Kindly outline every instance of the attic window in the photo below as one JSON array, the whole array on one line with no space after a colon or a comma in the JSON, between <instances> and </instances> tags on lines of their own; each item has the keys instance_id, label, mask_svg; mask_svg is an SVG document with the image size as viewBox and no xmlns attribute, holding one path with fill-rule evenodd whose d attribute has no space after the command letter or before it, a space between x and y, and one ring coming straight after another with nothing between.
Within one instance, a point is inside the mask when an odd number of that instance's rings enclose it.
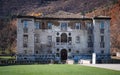
<instances>
[{"instance_id":1,"label":"attic window","mask_svg":"<svg viewBox=\"0 0 120 75\"><path fill-rule=\"evenodd\" d=\"M49 22L48 25L48 29L52 29L52 23Z\"/></svg>"},{"instance_id":2,"label":"attic window","mask_svg":"<svg viewBox=\"0 0 120 75\"><path fill-rule=\"evenodd\" d=\"M104 29L104 22L102 20L100 24L100 29Z\"/></svg>"},{"instance_id":3,"label":"attic window","mask_svg":"<svg viewBox=\"0 0 120 75\"><path fill-rule=\"evenodd\" d=\"M76 29L80 29L81 28L80 23L76 23L75 26Z\"/></svg>"},{"instance_id":4,"label":"attic window","mask_svg":"<svg viewBox=\"0 0 120 75\"><path fill-rule=\"evenodd\" d=\"M40 24L41 23L37 22L35 24L35 29L40 29Z\"/></svg>"},{"instance_id":5,"label":"attic window","mask_svg":"<svg viewBox=\"0 0 120 75\"><path fill-rule=\"evenodd\" d=\"M28 28L28 23L29 22L25 21L23 23L23 28Z\"/></svg>"},{"instance_id":6,"label":"attic window","mask_svg":"<svg viewBox=\"0 0 120 75\"><path fill-rule=\"evenodd\" d=\"M61 25L61 30L67 30L67 25L69 25L65 22L62 22Z\"/></svg>"}]
</instances>

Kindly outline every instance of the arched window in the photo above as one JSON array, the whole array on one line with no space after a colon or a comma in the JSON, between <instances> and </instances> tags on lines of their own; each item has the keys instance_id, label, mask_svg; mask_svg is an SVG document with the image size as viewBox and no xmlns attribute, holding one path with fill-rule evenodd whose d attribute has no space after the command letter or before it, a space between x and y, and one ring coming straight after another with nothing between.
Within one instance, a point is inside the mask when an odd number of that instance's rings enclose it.
<instances>
[{"instance_id":1,"label":"arched window","mask_svg":"<svg viewBox=\"0 0 120 75\"><path fill-rule=\"evenodd\" d=\"M61 36L61 42L66 43L67 41L67 34L66 33L62 33Z\"/></svg>"}]
</instances>

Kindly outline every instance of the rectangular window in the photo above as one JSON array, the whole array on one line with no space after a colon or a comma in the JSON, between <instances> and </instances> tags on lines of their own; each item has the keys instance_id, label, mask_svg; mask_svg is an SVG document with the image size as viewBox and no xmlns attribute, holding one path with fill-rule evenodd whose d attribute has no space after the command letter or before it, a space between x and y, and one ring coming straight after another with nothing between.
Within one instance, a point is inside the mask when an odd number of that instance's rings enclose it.
<instances>
[{"instance_id":1,"label":"rectangular window","mask_svg":"<svg viewBox=\"0 0 120 75\"><path fill-rule=\"evenodd\" d=\"M100 33L103 34L104 34L104 24L103 20L100 24Z\"/></svg>"},{"instance_id":2,"label":"rectangular window","mask_svg":"<svg viewBox=\"0 0 120 75\"><path fill-rule=\"evenodd\" d=\"M76 43L80 43L80 37L78 36L76 36Z\"/></svg>"},{"instance_id":3,"label":"rectangular window","mask_svg":"<svg viewBox=\"0 0 120 75\"><path fill-rule=\"evenodd\" d=\"M59 57L59 53L56 53L56 57Z\"/></svg>"},{"instance_id":4,"label":"rectangular window","mask_svg":"<svg viewBox=\"0 0 120 75\"><path fill-rule=\"evenodd\" d=\"M41 24L41 29L46 29L47 28L45 23L43 21Z\"/></svg>"},{"instance_id":5,"label":"rectangular window","mask_svg":"<svg viewBox=\"0 0 120 75\"><path fill-rule=\"evenodd\" d=\"M28 22L27 21L23 21L23 29L24 33L27 33L28 31Z\"/></svg>"},{"instance_id":6,"label":"rectangular window","mask_svg":"<svg viewBox=\"0 0 120 75\"><path fill-rule=\"evenodd\" d=\"M52 29L52 23L48 23L48 29Z\"/></svg>"},{"instance_id":7,"label":"rectangular window","mask_svg":"<svg viewBox=\"0 0 120 75\"><path fill-rule=\"evenodd\" d=\"M87 23L87 29L92 29L92 24L91 23Z\"/></svg>"},{"instance_id":8,"label":"rectangular window","mask_svg":"<svg viewBox=\"0 0 120 75\"><path fill-rule=\"evenodd\" d=\"M56 41L57 45L59 45L60 39L60 37L56 37Z\"/></svg>"},{"instance_id":9,"label":"rectangular window","mask_svg":"<svg viewBox=\"0 0 120 75\"><path fill-rule=\"evenodd\" d=\"M56 42L60 42L60 37L56 37Z\"/></svg>"},{"instance_id":10,"label":"rectangular window","mask_svg":"<svg viewBox=\"0 0 120 75\"><path fill-rule=\"evenodd\" d=\"M41 23L37 22L35 24L35 29L40 29L40 24Z\"/></svg>"},{"instance_id":11,"label":"rectangular window","mask_svg":"<svg viewBox=\"0 0 120 75\"><path fill-rule=\"evenodd\" d=\"M104 29L104 23L103 20L100 24L100 29Z\"/></svg>"},{"instance_id":12,"label":"rectangular window","mask_svg":"<svg viewBox=\"0 0 120 75\"><path fill-rule=\"evenodd\" d=\"M88 47L93 47L93 42L88 42Z\"/></svg>"},{"instance_id":13,"label":"rectangular window","mask_svg":"<svg viewBox=\"0 0 120 75\"><path fill-rule=\"evenodd\" d=\"M28 47L28 35L24 35L23 38L23 47Z\"/></svg>"},{"instance_id":14,"label":"rectangular window","mask_svg":"<svg viewBox=\"0 0 120 75\"><path fill-rule=\"evenodd\" d=\"M93 30L91 29L86 30L88 31L88 34L93 34Z\"/></svg>"},{"instance_id":15,"label":"rectangular window","mask_svg":"<svg viewBox=\"0 0 120 75\"><path fill-rule=\"evenodd\" d=\"M35 43L39 43L39 34L35 34L34 39Z\"/></svg>"},{"instance_id":16,"label":"rectangular window","mask_svg":"<svg viewBox=\"0 0 120 75\"><path fill-rule=\"evenodd\" d=\"M75 29L80 29L81 28L80 23L76 23L75 25Z\"/></svg>"},{"instance_id":17,"label":"rectangular window","mask_svg":"<svg viewBox=\"0 0 120 75\"><path fill-rule=\"evenodd\" d=\"M27 54L27 50L24 50L24 54Z\"/></svg>"},{"instance_id":18,"label":"rectangular window","mask_svg":"<svg viewBox=\"0 0 120 75\"><path fill-rule=\"evenodd\" d=\"M71 46L72 41L72 37L68 37L68 42Z\"/></svg>"},{"instance_id":19,"label":"rectangular window","mask_svg":"<svg viewBox=\"0 0 120 75\"><path fill-rule=\"evenodd\" d=\"M47 37L48 41L48 46L51 47L52 45L52 36L49 36Z\"/></svg>"},{"instance_id":20,"label":"rectangular window","mask_svg":"<svg viewBox=\"0 0 120 75\"><path fill-rule=\"evenodd\" d=\"M100 33L103 34L104 34L104 29L100 29Z\"/></svg>"},{"instance_id":21,"label":"rectangular window","mask_svg":"<svg viewBox=\"0 0 120 75\"><path fill-rule=\"evenodd\" d=\"M104 42L104 36L101 36L101 42Z\"/></svg>"},{"instance_id":22,"label":"rectangular window","mask_svg":"<svg viewBox=\"0 0 120 75\"><path fill-rule=\"evenodd\" d=\"M92 42L92 36L88 36L88 42Z\"/></svg>"},{"instance_id":23,"label":"rectangular window","mask_svg":"<svg viewBox=\"0 0 120 75\"><path fill-rule=\"evenodd\" d=\"M105 47L105 43L104 42L100 42L100 48L104 48Z\"/></svg>"},{"instance_id":24,"label":"rectangular window","mask_svg":"<svg viewBox=\"0 0 120 75\"><path fill-rule=\"evenodd\" d=\"M23 28L28 28L28 22L27 21L23 21Z\"/></svg>"},{"instance_id":25,"label":"rectangular window","mask_svg":"<svg viewBox=\"0 0 120 75\"><path fill-rule=\"evenodd\" d=\"M62 22L61 25L61 30L67 30L67 23L66 22Z\"/></svg>"},{"instance_id":26,"label":"rectangular window","mask_svg":"<svg viewBox=\"0 0 120 75\"><path fill-rule=\"evenodd\" d=\"M48 42L52 42L52 36L48 36Z\"/></svg>"},{"instance_id":27,"label":"rectangular window","mask_svg":"<svg viewBox=\"0 0 120 75\"><path fill-rule=\"evenodd\" d=\"M101 54L104 54L104 50L101 50Z\"/></svg>"}]
</instances>

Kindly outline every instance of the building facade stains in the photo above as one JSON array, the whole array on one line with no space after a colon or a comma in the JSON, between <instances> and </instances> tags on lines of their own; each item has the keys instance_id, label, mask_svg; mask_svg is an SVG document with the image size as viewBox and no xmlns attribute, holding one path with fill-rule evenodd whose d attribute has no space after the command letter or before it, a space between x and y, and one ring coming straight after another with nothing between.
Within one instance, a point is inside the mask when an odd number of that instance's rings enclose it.
<instances>
[{"instance_id":1,"label":"building facade stains","mask_svg":"<svg viewBox=\"0 0 120 75\"><path fill-rule=\"evenodd\" d=\"M46 17L42 17L24 16L18 16L17 27L17 60L27 60L34 61L39 60L37 61L53 59L55 60L57 57L59 61L70 59L75 59L73 58L78 57L78 59L82 59L87 58L92 59L87 55L92 55L90 54L95 53L98 55L109 55L110 53L110 33L109 29L110 23L110 18L106 17L102 17L86 18L66 18ZM101 59L103 58L102 56ZM46 59L41 59L44 58Z\"/></svg>"}]
</instances>

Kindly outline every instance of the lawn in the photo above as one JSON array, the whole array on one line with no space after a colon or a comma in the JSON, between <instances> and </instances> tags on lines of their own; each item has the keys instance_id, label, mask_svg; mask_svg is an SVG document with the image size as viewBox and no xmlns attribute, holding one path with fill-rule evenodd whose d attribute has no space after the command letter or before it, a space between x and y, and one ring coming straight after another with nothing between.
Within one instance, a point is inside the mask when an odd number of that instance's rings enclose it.
<instances>
[{"instance_id":1,"label":"lawn","mask_svg":"<svg viewBox=\"0 0 120 75\"><path fill-rule=\"evenodd\" d=\"M63 65L59 64L58 65L56 64L52 64L54 65L47 64L49 65L21 65L5 66L0 66L0 75L120 75L120 71L116 71L112 70L104 69L92 67L83 66L79 65L71 65L61 64Z\"/></svg>"}]
</instances>

